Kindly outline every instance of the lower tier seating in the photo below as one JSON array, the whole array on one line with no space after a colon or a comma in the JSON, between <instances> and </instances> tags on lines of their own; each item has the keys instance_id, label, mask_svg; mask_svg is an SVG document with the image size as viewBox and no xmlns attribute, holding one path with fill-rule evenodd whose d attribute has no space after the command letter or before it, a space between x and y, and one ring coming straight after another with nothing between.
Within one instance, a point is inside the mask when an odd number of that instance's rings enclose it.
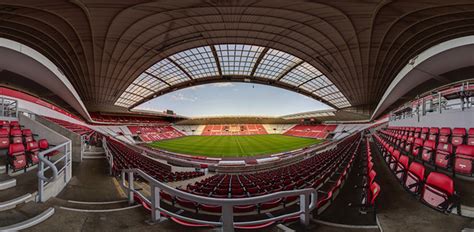
<instances>
[{"instance_id":1,"label":"lower tier seating","mask_svg":"<svg viewBox=\"0 0 474 232\"><path fill-rule=\"evenodd\" d=\"M264 172L237 175L219 174L189 185L183 190L193 194L218 198L243 198L263 195L280 191L307 188L313 188L318 189L318 209L324 210L334 199L337 195L352 166L355 157L360 151L360 135L355 135L342 142L334 149L315 155L300 162L292 165ZM237 206L233 208L235 213L244 213L255 212L259 213L270 212L274 210L284 208L289 205L294 203L298 200L298 196L293 196L274 200L254 205ZM162 198L168 203L188 210L194 212L205 212L212 213L221 212L221 208L216 206L201 204L177 197L174 197L165 192L161 192Z\"/></svg>"},{"instance_id":2,"label":"lower tier seating","mask_svg":"<svg viewBox=\"0 0 474 232\"><path fill-rule=\"evenodd\" d=\"M157 180L166 182L186 180L204 175L204 172L172 172L170 166L150 158L127 146L119 142L109 138L107 141L107 146L113 156L113 165L112 170L115 175L120 175L122 169L138 168L145 172Z\"/></svg>"}]
</instances>

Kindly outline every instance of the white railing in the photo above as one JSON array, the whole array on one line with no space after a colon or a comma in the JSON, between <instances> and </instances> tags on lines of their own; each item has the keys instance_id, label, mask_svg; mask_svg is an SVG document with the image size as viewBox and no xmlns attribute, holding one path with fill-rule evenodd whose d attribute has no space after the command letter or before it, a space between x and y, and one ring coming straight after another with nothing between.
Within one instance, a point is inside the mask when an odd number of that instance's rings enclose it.
<instances>
[{"instance_id":1,"label":"white railing","mask_svg":"<svg viewBox=\"0 0 474 232\"><path fill-rule=\"evenodd\" d=\"M170 216L187 222L214 226L219 227L226 232L233 232L235 227L244 226L261 225L272 221L276 221L291 217L299 216L300 222L304 225L309 225L311 213L316 207L317 197L317 193L315 189L310 188L297 190L283 191L266 195L246 198L226 199L205 197L196 195L181 191L158 181L139 169L124 169L122 172L122 186L128 191L128 199L130 204L134 204L134 194L138 195L144 200L151 205L151 216L153 222L160 222L162 212ZM234 217L233 206L242 205L253 205L259 203L268 202L272 200L291 196L299 196L299 203L300 207L299 211L294 212L266 219L252 221L234 222ZM195 202L201 204L207 204L222 207L222 217L220 221L209 221L183 216L172 212L165 209L160 206L160 191L163 191L171 195ZM134 175L138 175L148 183L151 189L151 201L134 187Z\"/></svg>"},{"instance_id":2,"label":"white railing","mask_svg":"<svg viewBox=\"0 0 474 232\"><path fill-rule=\"evenodd\" d=\"M39 160L38 167L38 201L43 203L46 199L44 197L44 192L45 186L49 183L55 182L60 175L64 173L64 182L67 182L69 178L67 170L70 168L72 159L72 150L71 141L68 141L56 146L40 152L38 156ZM62 151L58 155L54 156L55 160L53 162L44 157L45 155L54 151ZM45 172L49 170L50 168L53 174L49 177L45 177ZM58 170L57 165L61 162L63 162L63 166Z\"/></svg>"},{"instance_id":3,"label":"white railing","mask_svg":"<svg viewBox=\"0 0 474 232\"><path fill-rule=\"evenodd\" d=\"M102 140L102 146L104 150L105 155L109 165L109 174L112 175L113 173L113 165L114 163L113 158L114 158L107 145L107 141L105 135Z\"/></svg>"}]
</instances>

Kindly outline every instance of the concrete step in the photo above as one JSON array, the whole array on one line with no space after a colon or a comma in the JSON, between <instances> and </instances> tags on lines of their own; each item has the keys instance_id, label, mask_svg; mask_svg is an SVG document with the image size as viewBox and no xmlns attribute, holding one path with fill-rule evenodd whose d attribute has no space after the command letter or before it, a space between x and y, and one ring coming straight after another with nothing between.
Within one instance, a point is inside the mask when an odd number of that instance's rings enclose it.
<instances>
[{"instance_id":1,"label":"concrete step","mask_svg":"<svg viewBox=\"0 0 474 232\"><path fill-rule=\"evenodd\" d=\"M27 229L39 224L43 222L49 218L54 214L55 210L53 207L49 207L44 204L40 204L33 202L29 202L31 203L21 205L16 209L5 211L0 213L0 218L3 218L0 221L0 231L18 231Z\"/></svg>"},{"instance_id":2,"label":"concrete step","mask_svg":"<svg viewBox=\"0 0 474 232\"><path fill-rule=\"evenodd\" d=\"M16 179L12 178L8 178L10 179L2 180L0 182L0 191L3 190L5 190L16 186Z\"/></svg>"},{"instance_id":3,"label":"concrete step","mask_svg":"<svg viewBox=\"0 0 474 232\"><path fill-rule=\"evenodd\" d=\"M2 202L0 202L0 211L3 211L8 210L14 208L18 205L23 203L31 201L33 199L33 195L29 193L28 193L10 200Z\"/></svg>"},{"instance_id":4,"label":"concrete step","mask_svg":"<svg viewBox=\"0 0 474 232\"><path fill-rule=\"evenodd\" d=\"M82 154L85 155L91 156L100 155L105 155L105 152L103 151L86 151Z\"/></svg>"}]
</instances>

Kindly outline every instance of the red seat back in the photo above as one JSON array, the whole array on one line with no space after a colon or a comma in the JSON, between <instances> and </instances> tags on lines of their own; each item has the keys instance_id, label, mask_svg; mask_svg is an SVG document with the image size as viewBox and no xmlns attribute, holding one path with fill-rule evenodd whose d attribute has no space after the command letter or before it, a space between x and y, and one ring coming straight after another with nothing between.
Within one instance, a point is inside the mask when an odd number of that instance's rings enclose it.
<instances>
[{"instance_id":1,"label":"red seat back","mask_svg":"<svg viewBox=\"0 0 474 232\"><path fill-rule=\"evenodd\" d=\"M425 127L423 127L421 131L420 138L424 140L426 140L429 132L429 128Z\"/></svg>"},{"instance_id":2,"label":"red seat back","mask_svg":"<svg viewBox=\"0 0 474 232\"><path fill-rule=\"evenodd\" d=\"M468 131L467 145L474 145L474 128L470 128Z\"/></svg>"},{"instance_id":3,"label":"red seat back","mask_svg":"<svg viewBox=\"0 0 474 232\"><path fill-rule=\"evenodd\" d=\"M447 168L450 162L450 160L446 158L452 155L451 154L453 153L453 148L452 144L446 143L439 143L437 147L435 158L435 165L439 167L446 168Z\"/></svg>"},{"instance_id":4,"label":"red seat back","mask_svg":"<svg viewBox=\"0 0 474 232\"><path fill-rule=\"evenodd\" d=\"M25 151L23 144L19 143L13 143L15 144L10 144L8 154L11 156L24 155Z\"/></svg>"},{"instance_id":5,"label":"red seat back","mask_svg":"<svg viewBox=\"0 0 474 232\"><path fill-rule=\"evenodd\" d=\"M432 127L431 129L430 127L428 140L435 141L436 141L439 134L439 128L435 127Z\"/></svg>"},{"instance_id":6,"label":"red seat back","mask_svg":"<svg viewBox=\"0 0 474 232\"><path fill-rule=\"evenodd\" d=\"M464 128L454 128L453 130L452 137L451 141L454 146L456 146L460 145L464 143L464 139L466 135L466 129Z\"/></svg>"},{"instance_id":7,"label":"red seat back","mask_svg":"<svg viewBox=\"0 0 474 232\"><path fill-rule=\"evenodd\" d=\"M443 127L442 129L441 127L439 138L439 142L446 143L448 142L451 135L451 129L448 127Z\"/></svg>"},{"instance_id":8,"label":"red seat back","mask_svg":"<svg viewBox=\"0 0 474 232\"><path fill-rule=\"evenodd\" d=\"M380 188L379 184L378 184L375 182L371 184L370 189L371 194L370 205L374 205L375 204L375 200L376 200L380 192Z\"/></svg>"},{"instance_id":9,"label":"red seat back","mask_svg":"<svg viewBox=\"0 0 474 232\"><path fill-rule=\"evenodd\" d=\"M38 142L39 148L42 150L44 150L49 148L49 144L47 139L40 139Z\"/></svg>"},{"instance_id":10,"label":"red seat back","mask_svg":"<svg viewBox=\"0 0 474 232\"><path fill-rule=\"evenodd\" d=\"M0 131L0 149L5 149L9 148L10 142L8 130L4 128L1 128Z\"/></svg>"},{"instance_id":11,"label":"red seat back","mask_svg":"<svg viewBox=\"0 0 474 232\"><path fill-rule=\"evenodd\" d=\"M431 161L432 158L434 154L435 146L435 141L431 140L426 140L423 145L422 158L425 161Z\"/></svg>"},{"instance_id":12,"label":"red seat back","mask_svg":"<svg viewBox=\"0 0 474 232\"><path fill-rule=\"evenodd\" d=\"M466 145L459 145L456 150L456 153L454 166L454 170L458 173L470 175L473 173L474 150L474 146Z\"/></svg>"}]
</instances>

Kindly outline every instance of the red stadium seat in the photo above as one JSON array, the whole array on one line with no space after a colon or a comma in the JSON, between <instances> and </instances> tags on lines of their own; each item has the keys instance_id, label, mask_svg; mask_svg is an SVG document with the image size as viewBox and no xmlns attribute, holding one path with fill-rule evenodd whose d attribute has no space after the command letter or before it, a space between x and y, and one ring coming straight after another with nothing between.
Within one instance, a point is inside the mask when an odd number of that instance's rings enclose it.
<instances>
[{"instance_id":1,"label":"red stadium seat","mask_svg":"<svg viewBox=\"0 0 474 232\"><path fill-rule=\"evenodd\" d=\"M441 173L431 172L428 176L425 184L421 194L421 201L431 207L443 212L447 212L451 209L455 202L453 198L455 194L454 185L454 181L449 177Z\"/></svg>"},{"instance_id":2,"label":"red stadium seat","mask_svg":"<svg viewBox=\"0 0 474 232\"><path fill-rule=\"evenodd\" d=\"M408 170L407 175L405 179L404 186L407 190L416 195L419 194L423 183L424 182L425 168L422 164L416 162L412 162L409 167Z\"/></svg>"},{"instance_id":3,"label":"red stadium seat","mask_svg":"<svg viewBox=\"0 0 474 232\"><path fill-rule=\"evenodd\" d=\"M390 169L394 171L396 170L397 164L400 157L400 151L398 150L394 150L394 152L392 154L389 164Z\"/></svg>"},{"instance_id":4,"label":"red stadium seat","mask_svg":"<svg viewBox=\"0 0 474 232\"><path fill-rule=\"evenodd\" d=\"M23 143L22 134L22 133L21 129L12 129L10 130L10 134L12 141L12 143Z\"/></svg>"},{"instance_id":5,"label":"red stadium seat","mask_svg":"<svg viewBox=\"0 0 474 232\"><path fill-rule=\"evenodd\" d=\"M466 145L461 145L457 147L455 156L454 167L455 172L460 174L467 175L472 175L473 171L474 151L474 146Z\"/></svg>"},{"instance_id":6,"label":"red stadium seat","mask_svg":"<svg viewBox=\"0 0 474 232\"><path fill-rule=\"evenodd\" d=\"M451 135L451 129L448 127L445 127L441 128L441 129L439 133L439 138L438 142L441 143L448 143L450 139Z\"/></svg>"},{"instance_id":7,"label":"red stadium seat","mask_svg":"<svg viewBox=\"0 0 474 232\"><path fill-rule=\"evenodd\" d=\"M8 148L10 144L9 132L8 131L6 128L0 128L0 149L8 149Z\"/></svg>"},{"instance_id":8,"label":"red stadium seat","mask_svg":"<svg viewBox=\"0 0 474 232\"><path fill-rule=\"evenodd\" d=\"M13 143L15 144L10 144L8 153L11 167L16 171L17 170L26 168L27 164L26 156L25 153L25 149L22 143Z\"/></svg>"},{"instance_id":9,"label":"red stadium seat","mask_svg":"<svg viewBox=\"0 0 474 232\"><path fill-rule=\"evenodd\" d=\"M439 128L435 127L432 127L431 129L430 127L428 140L434 141L436 142L438 138L439 132Z\"/></svg>"},{"instance_id":10,"label":"red stadium seat","mask_svg":"<svg viewBox=\"0 0 474 232\"><path fill-rule=\"evenodd\" d=\"M464 144L464 142L466 135L466 129L464 128L454 128L453 130L452 137L451 141L454 146L458 146L459 145Z\"/></svg>"},{"instance_id":11,"label":"red stadium seat","mask_svg":"<svg viewBox=\"0 0 474 232\"><path fill-rule=\"evenodd\" d=\"M29 129L24 129L23 128L22 133L24 140L25 144L26 143L30 142L34 140L33 137L32 131Z\"/></svg>"},{"instance_id":12,"label":"red stadium seat","mask_svg":"<svg viewBox=\"0 0 474 232\"><path fill-rule=\"evenodd\" d=\"M403 182L405 178L408 167L409 160L408 156L402 155L401 155L398 161L397 166L395 172L396 176L399 180L399 181Z\"/></svg>"},{"instance_id":13,"label":"red stadium seat","mask_svg":"<svg viewBox=\"0 0 474 232\"><path fill-rule=\"evenodd\" d=\"M422 157L421 157L423 161L428 162L432 162L433 156L434 158L435 146L435 141L433 140L426 140L424 143L422 153Z\"/></svg>"},{"instance_id":14,"label":"red stadium seat","mask_svg":"<svg viewBox=\"0 0 474 232\"><path fill-rule=\"evenodd\" d=\"M426 140L428 136L429 132L430 129L426 127L423 127L421 131L420 137L422 140Z\"/></svg>"},{"instance_id":15,"label":"red stadium seat","mask_svg":"<svg viewBox=\"0 0 474 232\"><path fill-rule=\"evenodd\" d=\"M423 146L424 140L420 138L416 138L413 145L412 151L412 155L416 157L419 157L419 155L421 151Z\"/></svg>"},{"instance_id":16,"label":"red stadium seat","mask_svg":"<svg viewBox=\"0 0 474 232\"><path fill-rule=\"evenodd\" d=\"M435 158L435 165L438 167L445 168L445 169L449 167L452 154L453 154L453 148L452 144L444 143L439 143L437 147Z\"/></svg>"},{"instance_id":17,"label":"red stadium seat","mask_svg":"<svg viewBox=\"0 0 474 232\"><path fill-rule=\"evenodd\" d=\"M38 154L39 156L39 147L37 142L35 141L31 141L26 143L26 151L27 157L30 163L33 164L37 164L39 161Z\"/></svg>"},{"instance_id":18,"label":"red stadium seat","mask_svg":"<svg viewBox=\"0 0 474 232\"><path fill-rule=\"evenodd\" d=\"M474 146L474 128L470 128L468 131L467 145L471 145Z\"/></svg>"},{"instance_id":19,"label":"red stadium seat","mask_svg":"<svg viewBox=\"0 0 474 232\"><path fill-rule=\"evenodd\" d=\"M40 139L38 142L39 147L41 151L46 150L50 148L50 143L49 145L48 140L44 139ZM44 155L50 157L59 154L59 151L57 150L53 150L55 151L50 152Z\"/></svg>"}]
</instances>

